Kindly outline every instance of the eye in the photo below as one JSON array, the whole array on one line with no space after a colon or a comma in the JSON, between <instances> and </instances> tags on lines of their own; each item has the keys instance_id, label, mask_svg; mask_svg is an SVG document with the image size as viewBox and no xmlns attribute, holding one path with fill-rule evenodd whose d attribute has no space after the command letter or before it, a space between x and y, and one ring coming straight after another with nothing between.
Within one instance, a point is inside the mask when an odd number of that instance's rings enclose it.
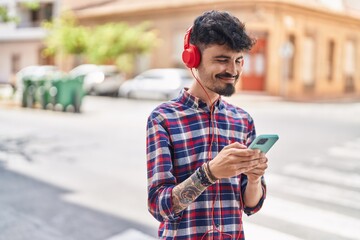
<instances>
[{"instance_id":1,"label":"eye","mask_svg":"<svg viewBox=\"0 0 360 240\"><path fill-rule=\"evenodd\" d=\"M222 63L227 63L228 60L226 59L217 59L217 62Z\"/></svg>"},{"instance_id":2,"label":"eye","mask_svg":"<svg viewBox=\"0 0 360 240\"><path fill-rule=\"evenodd\" d=\"M244 61L244 59L242 58L240 58L236 60L236 64L242 65Z\"/></svg>"}]
</instances>

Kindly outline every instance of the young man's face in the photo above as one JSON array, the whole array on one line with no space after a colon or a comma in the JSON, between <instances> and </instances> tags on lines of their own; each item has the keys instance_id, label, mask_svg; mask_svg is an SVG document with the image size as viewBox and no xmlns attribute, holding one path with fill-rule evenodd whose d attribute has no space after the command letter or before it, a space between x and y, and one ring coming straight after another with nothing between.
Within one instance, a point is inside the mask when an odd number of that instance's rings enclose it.
<instances>
[{"instance_id":1,"label":"young man's face","mask_svg":"<svg viewBox=\"0 0 360 240\"><path fill-rule=\"evenodd\" d=\"M228 96L232 95L235 91L235 86L240 76L242 70L243 64L243 53L235 51L230 49L225 45L209 45L202 51L201 62L198 68L198 72L200 80L204 85L209 90L220 95Z\"/></svg>"}]
</instances>

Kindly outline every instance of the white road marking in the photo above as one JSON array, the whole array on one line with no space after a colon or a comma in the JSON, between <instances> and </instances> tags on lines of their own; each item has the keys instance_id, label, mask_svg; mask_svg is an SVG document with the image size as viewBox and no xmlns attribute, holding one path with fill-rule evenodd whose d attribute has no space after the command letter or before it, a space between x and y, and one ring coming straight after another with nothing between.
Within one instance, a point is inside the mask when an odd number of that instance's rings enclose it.
<instances>
[{"instance_id":1,"label":"white road marking","mask_svg":"<svg viewBox=\"0 0 360 240\"><path fill-rule=\"evenodd\" d=\"M156 239L151 237L137 230L134 229L130 229L124 232L106 239L104 240L154 240Z\"/></svg>"},{"instance_id":2,"label":"white road marking","mask_svg":"<svg viewBox=\"0 0 360 240\"><path fill-rule=\"evenodd\" d=\"M351 217L338 213L313 207L299 203L292 202L282 199L274 197L267 197L266 203L260 213L275 219L279 219L286 222L292 223L298 226L302 226L306 228L315 229L320 231L349 239L358 240L360 239L360 219Z\"/></svg>"},{"instance_id":3,"label":"white road marking","mask_svg":"<svg viewBox=\"0 0 360 240\"><path fill-rule=\"evenodd\" d=\"M313 167L305 166L301 164L291 164L293 165L286 166L283 171L286 174L293 176L321 182L325 182L331 184L340 184L347 187L356 188L360 188L360 173L340 172L335 169L331 169L324 166L318 167Z\"/></svg>"},{"instance_id":4,"label":"white road marking","mask_svg":"<svg viewBox=\"0 0 360 240\"><path fill-rule=\"evenodd\" d=\"M350 207L355 209L360 210L360 192L346 189L327 184L321 183L317 183L311 180L312 179L307 180L299 179L291 177L274 174L267 174L266 178L267 184L273 188L279 189L286 194L290 194L308 199L310 199L338 205L345 207Z\"/></svg>"}]
</instances>

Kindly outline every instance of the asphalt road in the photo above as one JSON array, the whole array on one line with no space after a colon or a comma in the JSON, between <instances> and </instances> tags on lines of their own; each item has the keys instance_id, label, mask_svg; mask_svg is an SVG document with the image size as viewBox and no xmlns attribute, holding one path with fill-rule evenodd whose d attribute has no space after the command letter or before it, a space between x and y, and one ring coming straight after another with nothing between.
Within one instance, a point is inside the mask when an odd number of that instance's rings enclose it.
<instances>
[{"instance_id":1,"label":"asphalt road","mask_svg":"<svg viewBox=\"0 0 360 240\"><path fill-rule=\"evenodd\" d=\"M81 114L76 114L0 106L0 240L23 240L27 239L48 240L58 239L91 240L148 239L156 237L157 222L147 213L146 200L146 176L145 137L146 119L151 110L161 102L97 97L85 97ZM268 196L262 211L251 217L244 217L247 239L301 240L349 240L360 239L360 103L301 103L285 102L275 98L258 95L237 95L227 100L248 111L254 118L258 133L277 133L281 138L268 155L270 165L266 176L268 187Z\"/></svg>"}]
</instances>

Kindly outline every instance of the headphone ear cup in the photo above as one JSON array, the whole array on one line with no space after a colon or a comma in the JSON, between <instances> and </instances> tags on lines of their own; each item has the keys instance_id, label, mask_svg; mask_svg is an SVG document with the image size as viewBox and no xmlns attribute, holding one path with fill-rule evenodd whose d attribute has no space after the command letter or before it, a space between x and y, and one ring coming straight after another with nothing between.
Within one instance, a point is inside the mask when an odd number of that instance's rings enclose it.
<instances>
[{"instance_id":1,"label":"headphone ear cup","mask_svg":"<svg viewBox=\"0 0 360 240\"><path fill-rule=\"evenodd\" d=\"M189 46L185 49L184 50L182 54L182 59L185 64L188 68L196 68L200 63L201 56L199 50L195 45L189 44Z\"/></svg>"}]
</instances>

